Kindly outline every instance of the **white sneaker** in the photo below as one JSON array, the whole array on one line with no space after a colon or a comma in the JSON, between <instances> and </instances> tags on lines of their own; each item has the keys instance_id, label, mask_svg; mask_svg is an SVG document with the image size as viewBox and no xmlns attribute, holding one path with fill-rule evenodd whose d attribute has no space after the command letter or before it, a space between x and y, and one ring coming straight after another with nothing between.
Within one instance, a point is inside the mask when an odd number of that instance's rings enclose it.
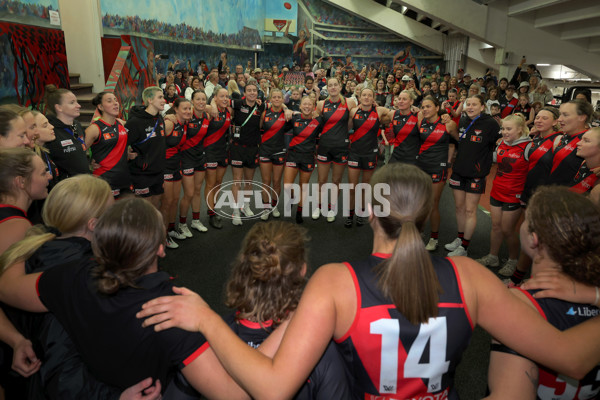
<instances>
[{"instance_id":1,"label":"white sneaker","mask_svg":"<svg viewBox=\"0 0 600 400\"><path fill-rule=\"evenodd\" d=\"M233 225L239 226L242 225L242 222L239 209L234 209L232 217L233 217L232 220Z\"/></svg>"},{"instance_id":2,"label":"white sneaker","mask_svg":"<svg viewBox=\"0 0 600 400\"><path fill-rule=\"evenodd\" d=\"M271 213L273 217L278 218L281 216L280 211L276 208L278 207L275 207L272 209L272 213Z\"/></svg>"},{"instance_id":3,"label":"white sneaker","mask_svg":"<svg viewBox=\"0 0 600 400\"><path fill-rule=\"evenodd\" d=\"M429 251L434 251L437 249L438 245L438 239L436 239L430 238L425 248Z\"/></svg>"},{"instance_id":4,"label":"white sneaker","mask_svg":"<svg viewBox=\"0 0 600 400\"><path fill-rule=\"evenodd\" d=\"M201 232L206 232L208 231L207 227L206 227L202 224L200 220L192 220L191 227Z\"/></svg>"},{"instance_id":5,"label":"white sneaker","mask_svg":"<svg viewBox=\"0 0 600 400\"><path fill-rule=\"evenodd\" d=\"M457 237L452 242L448 243L444 246L446 250L451 251L453 251L457 249L462 244L462 240L461 239Z\"/></svg>"},{"instance_id":6,"label":"white sneaker","mask_svg":"<svg viewBox=\"0 0 600 400\"><path fill-rule=\"evenodd\" d=\"M456 249L448 253L447 255L451 257L454 256L467 256L467 250L461 245L459 245Z\"/></svg>"},{"instance_id":7,"label":"white sneaker","mask_svg":"<svg viewBox=\"0 0 600 400\"><path fill-rule=\"evenodd\" d=\"M189 229L186 223L179 223L179 231L184 234L187 238L189 238L193 237L193 235Z\"/></svg>"},{"instance_id":8,"label":"white sneaker","mask_svg":"<svg viewBox=\"0 0 600 400\"><path fill-rule=\"evenodd\" d=\"M498 256L490 254L487 254L487 255L483 257L476 260L479 263L485 266L493 267L497 267L501 264L500 263Z\"/></svg>"},{"instance_id":9,"label":"white sneaker","mask_svg":"<svg viewBox=\"0 0 600 400\"><path fill-rule=\"evenodd\" d=\"M320 208L316 208L312 213L312 219L315 220L319 219L321 212Z\"/></svg>"},{"instance_id":10,"label":"white sneaker","mask_svg":"<svg viewBox=\"0 0 600 400\"><path fill-rule=\"evenodd\" d=\"M170 249L176 249L180 246L168 235L167 234L166 243L166 247Z\"/></svg>"},{"instance_id":11,"label":"white sneaker","mask_svg":"<svg viewBox=\"0 0 600 400\"><path fill-rule=\"evenodd\" d=\"M168 232L168 236L175 239L182 240L186 239L187 237L186 235L182 233L179 229L175 229Z\"/></svg>"},{"instance_id":12,"label":"white sneaker","mask_svg":"<svg viewBox=\"0 0 600 400\"><path fill-rule=\"evenodd\" d=\"M250 208L250 207L249 203L245 203L244 207L241 210L243 214L247 217L251 217L255 215L253 211Z\"/></svg>"},{"instance_id":13,"label":"white sneaker","mask_svg":"<svg viewBox=\"0 0 600 400\"><path fill-rule=\"evenodd\" d=\"M512 276L515 271L517 266L518 260L514 259L508 259L502 267L498 272L500 275L508 277Z\"/></svg>"},{"instance_id":14,"label":"white sneaker","mask_svg":"<svg viewBox=\"0 0 600 400\"><path fill-rule=\"evenodd\" d=\"M329 210L327 214L327 222L331 223L335 221L336 214L334 210Z\"/></svg>"},{"instance_id":15,"label":"white sneaker","mask_svg":"<svg viewBox=\"0 0 600 400\"><path fill-rule=\"evenodd\" d=\"M261 220L263 221L267 221L269 218L270 211L264 210L260 217Z\"/></svg>"}]
</instances>

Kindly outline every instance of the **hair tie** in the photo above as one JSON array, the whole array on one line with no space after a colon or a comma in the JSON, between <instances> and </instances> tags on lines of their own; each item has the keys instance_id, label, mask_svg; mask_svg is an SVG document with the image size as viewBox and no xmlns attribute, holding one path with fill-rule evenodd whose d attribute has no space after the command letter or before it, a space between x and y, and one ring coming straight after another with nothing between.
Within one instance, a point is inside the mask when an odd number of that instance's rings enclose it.
<instances>
[{"instance_id":1,"label":"hair tie","mask_svg":"<svg viewBox=\"0 0 600 400\"><path fill-rule=\"evenodd\" d=\"M60 237L62 233L56 228L51 226L45 225L45 228L47 233L51 233L55 235L56 237Z\"/></svg>"}]
</instances>

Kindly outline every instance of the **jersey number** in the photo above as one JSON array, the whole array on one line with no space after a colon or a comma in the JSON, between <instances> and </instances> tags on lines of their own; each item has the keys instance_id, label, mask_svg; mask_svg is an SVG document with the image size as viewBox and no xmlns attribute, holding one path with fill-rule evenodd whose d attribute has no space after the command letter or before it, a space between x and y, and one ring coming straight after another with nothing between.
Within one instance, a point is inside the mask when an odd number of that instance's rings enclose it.
<instances>
[{"instance_id":1,"label":"jersey number","mask_svg":"<svg viewBox=\"0 0 600 400\"><path fill-rule=\"evenodd\" d=\"M448 371L450 362L446 360L446 348L447 340L446 317L430 318L427 324L421 324L419 333L408 352L404 366L404 378L417 378L428 379L427 392L436 392L442 389L442 375ZM400 322L396 319L380 319L370 324L370 334L381 335L381 360L379 393L384 394L395 394L397 390L398 372L398 356L400 332ZM429 343L429 363L420 363L420 361Z\"/></svg>"}]
</instances>

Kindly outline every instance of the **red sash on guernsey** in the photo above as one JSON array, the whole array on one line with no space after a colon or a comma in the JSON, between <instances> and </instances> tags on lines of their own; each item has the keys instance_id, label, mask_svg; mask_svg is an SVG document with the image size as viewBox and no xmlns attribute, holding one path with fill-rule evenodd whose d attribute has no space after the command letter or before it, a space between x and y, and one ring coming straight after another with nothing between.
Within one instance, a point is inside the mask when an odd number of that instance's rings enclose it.
<instances>
[{"instance_id":1,"label":"red sash on guernsey","mask_svg":"<svg viewBox=\"0 0 600 400\"><path fill-rule=\"evenodd\" d=\"M598 177L595 173L590 173L590 174L574 185L570 187L571 191L582 194L592 190L598 181ZM585 161L583 161L580 170L575 178L576 181L581 170L581 168L585 166Z\"/></svg>"},{"instance_id":2,"label":"red sash on guernsey","mask_svg":"<svg viewBox=\"0 0 600 400\"><path fill-rule=\"evenodd\" d=\"M576 145L581 139L582 134L588 130L586 130L573 135L570 139L564 147L563 147L554 154L553 159L551 173L552 174L565 158L570 155L574 151L576 151Z\"/></svg>"},{"instance_id":3,"label":"red sash on guernsey","mask_svg":"<svg viewBox=\"0 0 600 400\"><path fill-rule=\"evenodd\" d=\"M373 128L373 127L378 120L378 114L376 109L372 109L370 113L367 117L365 121L358 129L354 131L350 138L351 142L353 143L360 139ZM356 114L355 117L356 119Z\"/></svg>"},{"instance_id":4,"label":"red sash on guernsey","mask_svg":"<svg viewBox=\"0 0 600 400\"><path fill-rule=\"evenodd\" d=\"M181 150L184 151L194 147L198 145L204 138L207 132L209 125L210 120L204 118L200 129L196 135L189 139L187 139L187 135L185 141L181 147Z\"/></svg>"},{"instance_id":5,"label":"red sash on guernsey","mask_svg":"<svg viewBox=\"0 0 600 400\"><path fill-rule=\"evenodd\" d=\"M290 147L293 147L301 143L309 137L311 136L314 131L318 128L319 124L313 119L301 132L292 139L290 143Z\"/></svg>"},{"instance_id":6,"label":"red sash on guernsey","mask_svg":"<svg viewBox=\"0 0 600 400\"><path fill-rule=\"evenodd\" d=\"M92 174L99 176L105 173L113 168L120 160L123 155L123 152L126 151L127 145L127 132L124 127L117 120L116 124L118 124L118 138L117 142L115 146L111 151L101 162L100 167L94 170ZM101 130L99 126L98 128L101 135Z\"/></svg>"},{"instance_id":7,"label":"red sash on guernsey","mask_svg":"<svg viewBox=\"0 0 600 400\"><path fill-rule=\"evenodd\" d=\"M179 143L176 146L169 148L166 149L166 159L170 159L171 158L179 152L186 141L188 124L186 122L183 126L183 131L182 136ZM172 136L175 132L175 129L171 134Z\"/></svg>"},{"instance_id":8,"label":"red sash on guernsey","mask_svg":"<svg viewBox=\"0 0 600 400\"><path fill-rule=\"evenodd\" d=\"M418 116L414 114L412 114L401 129L400 130L396 136L394 140L394 144L397 145L401 144L408 136L418 122Z\"/></svg>"},{"instance_id":9,"label":"red sash on guernsey","mask_svg":"<svg viewBox=\"0 0 600 400\"><path fill-rule=\"evenodd\" d=\"M324 125L321 135L325 134L328 131L332 128L340 121L344 114L347 110L347 105L345 102L344 104L340 104L336 111L335 111L329 119Z\"/></svg>"},{"instance_id":10,"label":"red sash on guernsey","mask_svg":"<svg viewBox=\"0 0 600 400\"><path fill-rule=\"evenodd\" d=\"M443 136L446 132L446 128L444 124L439 123L440 119L439 117L435 124L435 128L428 137L426 141L422 144L418 154L421 154L428 149L436 144Z\"/></svg>"},{"instance_id":11,"label":"red sash on guernsey","mask_svg":"<svg viewBox=\"0 0 600 400\"><path fill-rule=\"evenodd\" d=\"M264 132L261 142L264 143L270 139L284 126L285 122L285 116L283 112L282 112L275 123L272 125L270 129Z\"/></svg>"},{"instance_id":12,"label":"red sash on guernsey","mask_svg":"<svg viewBox=\"0 0 600 400\"><path fill-rule=\"evenodd\" d=\"M556 136L550 135L544 142L533 151L529 158L529 171L534 168L537 163L542 156L549 151L551 151Z\"/></svg>"},{"instance_id":13,"label":"red sash on guernsey","mask_svg":"<svg viewBox=\"0 0 600 400\"><path fill-rule=\"evenodd\" d=\"M230 126L231 122L231 116L229 112L230 111L227 111L226 118L224 125L217 131L213 134L206 138L205 143L205 147L207 147L217 142L225 133Z\"/></svg>"},{"instance_id":14,"label":"red sash on guernsey","mask_svg":"<svg viewBox=\"0 0 600 400\"><path fill-rule=\"evenodd\" d=\"M518 99L513 97L511 100L503 110L501 114L501 118L504 118L510 114L511 114L518 102Z\"/></svg>"}]
</instances>

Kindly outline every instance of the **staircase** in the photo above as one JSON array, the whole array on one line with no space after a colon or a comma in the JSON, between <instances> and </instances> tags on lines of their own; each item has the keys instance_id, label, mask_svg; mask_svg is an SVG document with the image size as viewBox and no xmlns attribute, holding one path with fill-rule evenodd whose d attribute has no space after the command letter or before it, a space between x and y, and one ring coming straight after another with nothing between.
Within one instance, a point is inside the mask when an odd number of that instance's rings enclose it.
<instances>
[{"instance_id":1,"label":"staircase","mask_svg":"<svg viewBox=\"0 0 600 400\"><path fill-rule=\"evenodd\" d=\"M82 125L85 130L90 124L95 112L95 108L92 104L92 100L96 95L97 93L92 92L93 86L91 83L80 83L80 74L76 73L69 73L70 85L70 90L76 95L78 102L81 106L80 115L77 119Z\"/></svg>"}]
</instances>

